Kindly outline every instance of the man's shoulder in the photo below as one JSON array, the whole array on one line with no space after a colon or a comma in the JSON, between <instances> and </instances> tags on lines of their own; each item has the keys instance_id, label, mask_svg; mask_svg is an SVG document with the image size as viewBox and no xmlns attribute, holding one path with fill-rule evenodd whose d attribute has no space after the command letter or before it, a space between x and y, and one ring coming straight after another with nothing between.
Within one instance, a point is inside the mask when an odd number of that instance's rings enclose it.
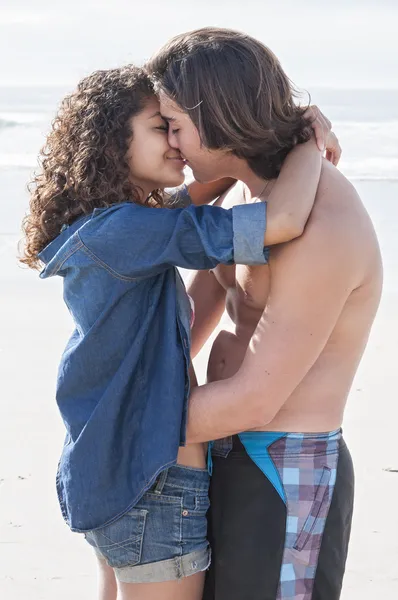
<instances>
[{"instance_id":1,"label":"man's shoulder","mask_svg":"<svg viewBox=\"0 0 398 600\"><path fill-rule=\"evenodd\" d=\"M311 268L311 265L321 261L325 264L339 264L341 268L352 274L362 273L366 272L370 264L376 265L379 261L379 248L376 235L370 218L354 186L332 165L327 163L323 167L315 204L303 235L289 243L283 245L282 251L276 251L274 265L283 268L288 263L300 257L300 268Z\"/></svg>"},{"instance_id":2,"label":"man's shoulder","mask_svg":"<svg viewBox=\"0 0 398 600\"><path fill-rule=\"evenodd\" d=\"M330 163L324 160L313 213L326 211L331 215L343 213L348 215L364 207L363 206L357 191L350 181L335 167Z\"/></svg>"},{"instance_id":3,"label":"man's shoulder","mask_svg":"<svg viewBox=\"0 0 398 600\"><path fill-rule=\"evenodd\" d=\"M370 218L355 187L337 168L325 161L322 171L314 207L307 226L308 231L320 231L328 235L338 236L340 243L352 244L366 241L366 236L373 228Z\"/></svg>"}]
</instances>

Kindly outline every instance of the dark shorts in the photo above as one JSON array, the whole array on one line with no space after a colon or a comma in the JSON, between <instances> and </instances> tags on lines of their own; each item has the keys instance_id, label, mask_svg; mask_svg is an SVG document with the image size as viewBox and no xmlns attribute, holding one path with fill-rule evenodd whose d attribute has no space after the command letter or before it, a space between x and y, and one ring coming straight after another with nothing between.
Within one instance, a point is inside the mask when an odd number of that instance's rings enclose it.
<instances>
[{"instance_id":1,"label":"dark shorts","mask_svg":"<svg viewBox=\"0 0 398 600\"><path fill-rule=\"evenodd\" d=\"M212 562L206 581L204 600L339 600L347 555L353 507L354 476L351 458L340 431L323 434L307 434L264 432L250 432L234 436L232 450L226 458L213 456L213 474L210 491L211 509L209 513L209 538L212 548Z\"/></svg>"}]
</instances>

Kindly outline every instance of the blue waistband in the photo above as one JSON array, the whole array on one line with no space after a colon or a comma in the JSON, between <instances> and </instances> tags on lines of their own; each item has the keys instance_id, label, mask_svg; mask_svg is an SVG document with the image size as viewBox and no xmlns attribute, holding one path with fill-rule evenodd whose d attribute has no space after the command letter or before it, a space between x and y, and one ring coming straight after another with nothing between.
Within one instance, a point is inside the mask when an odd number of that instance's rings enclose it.
<instances>
[{"instance_id":1,"label":"blue waistband","mask_svg":"<svg viewBox=\"0 0 398 600\"><path fill-rule=\"evenodd\" d=\"M285 438L286 444L283 452L290 455L299 454L316 454L325 452L325 442L327 442L327 451L333 452L337 450L338 443L342 435L342 430L341 428L328 432L303 433L295 432L253 431L241 433L235 436L209 443L208 448L208 472L212 476L212 455L226 458L234 446L234 439L239 439L245 447L249 446L257 452L263 448L265 452L273 443L282 438Z\"/></svg>"},{"instance_id":2,"label":"blue waistband","mask_svg":"<svg viewBox=\"0 0 398 600\"><path fill-rule=\"evenodd\" d=\"M255 431L245 432L238 434L238 438L252 441L256 441L260 443L265 443L268 445L274 441L283 437L287 438L289 440L305 441L309 442L326 441L332 441L340 439L342 432L341 428L329 432L313 433L285 432L263 431Z\"/></svg>"}]
</instances>

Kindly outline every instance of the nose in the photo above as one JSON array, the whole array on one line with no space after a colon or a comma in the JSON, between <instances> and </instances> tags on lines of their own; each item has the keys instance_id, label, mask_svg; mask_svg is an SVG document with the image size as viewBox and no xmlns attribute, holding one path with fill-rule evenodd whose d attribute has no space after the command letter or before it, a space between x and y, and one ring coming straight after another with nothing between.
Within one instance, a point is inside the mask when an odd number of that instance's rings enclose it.
<instances>
[{"instance_id":1,"label":"nose","mask_svg":"<svg viewBox=\"0 0 398 600\"><path fill-rule=\"evenodd\" d=\"M176 134L173 133L171 129L169 129L168 134L168 142L171 148L172 147L174 149L179 149L179 147Z\"/></svg>"}]
</instances>

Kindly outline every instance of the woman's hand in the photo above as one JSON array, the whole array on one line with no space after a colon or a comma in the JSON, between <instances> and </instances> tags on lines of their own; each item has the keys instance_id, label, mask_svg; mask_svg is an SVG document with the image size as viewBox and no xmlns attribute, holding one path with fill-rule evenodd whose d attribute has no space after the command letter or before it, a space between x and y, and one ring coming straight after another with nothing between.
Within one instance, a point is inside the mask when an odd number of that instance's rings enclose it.
<instances>
[{"instance_id":1,"label":"woman's hand","mask_svg":"<svg viewBox=\"0 0 398 600\"><path fill-rule=\"evenodd\" d=\"M313 105L308 108L304 114L304 117L310 121L313 129L318 147L322 152L326 150L326 159L330 161L333 165L337 166L341 156L342 151L338 140L332 129L332 124L328 118L323 114L317 106Z\"/></svg>"}]
</instances>

